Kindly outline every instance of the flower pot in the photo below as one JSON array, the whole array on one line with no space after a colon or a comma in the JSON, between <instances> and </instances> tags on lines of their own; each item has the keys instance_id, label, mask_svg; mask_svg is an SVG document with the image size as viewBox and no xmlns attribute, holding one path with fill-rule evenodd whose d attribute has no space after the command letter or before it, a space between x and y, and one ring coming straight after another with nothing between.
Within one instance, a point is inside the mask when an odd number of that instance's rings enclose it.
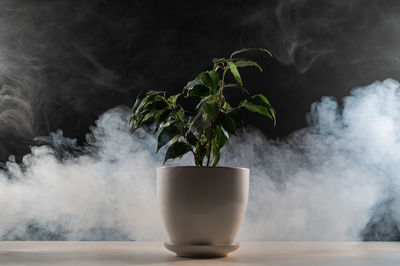
<instances>
[{"instance_id":1,"label":"flower pot","mask_svg":"<svg viewBox=\"0 0 400 266\"><path fill-rule=\"evenodd\" d=\"M157 193L162 219L170 241L164 244L167 248L180 256L197 257L216 257L225 256L230 252L238 248L239 244L233 242L245 214L248 200L249 180L250 171L246 168L226 167L167 166L157 168Z\"/></svg>"}]
</instances>

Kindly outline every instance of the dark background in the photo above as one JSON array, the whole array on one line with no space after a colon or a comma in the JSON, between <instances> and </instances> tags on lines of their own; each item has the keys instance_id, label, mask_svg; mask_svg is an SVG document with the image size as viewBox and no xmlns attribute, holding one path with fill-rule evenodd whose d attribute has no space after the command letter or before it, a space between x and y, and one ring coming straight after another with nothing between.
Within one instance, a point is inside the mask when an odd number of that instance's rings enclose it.
<instances>
[{"instance_id":1,"label":"dark background","mask_svg":"<svg viewBox=\"0 0 400 266\"><path fill-rule=\"evenodd\" d=\"M45 135L62 128L66 137L77 138L81 144L89 128L100 114L117 105L131 106L138 92L145 89L166 90L172 93L180 91L197 73L210 67L212 57L228 56L231 51L245 47L265 47L274 54L274 59L258 53L248 53L249 57L258 61L265 70L261 73L255 69L243 70L244 84L252 93L261 92L268 97L277 111L278 119L276 127L269 121L257 116L249 116L249 124L258 127L270 138L283 138L295 130L306 126L306 114L310 109L310 105L325 95L341 98L349 93L352 88L390 77L399 78L399 17L400 5L398 1L329 1L323 0L271 1L2 1L0 12L0 81L3 89L0 93L0 160L5 161L11 153L19 157L28 152L34 136ZM230 97L234 100L239 95L233 91Z\"/></svg>"}]
</instances>

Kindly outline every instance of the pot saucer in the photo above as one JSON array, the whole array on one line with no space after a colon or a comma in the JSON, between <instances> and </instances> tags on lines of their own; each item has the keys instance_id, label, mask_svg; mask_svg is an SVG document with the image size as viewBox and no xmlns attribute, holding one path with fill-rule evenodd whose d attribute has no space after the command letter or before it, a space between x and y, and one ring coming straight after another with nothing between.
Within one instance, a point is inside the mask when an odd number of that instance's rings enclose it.
<instances>
[{"instance_id":1,"label":"pot saucer","mask_svg":"<svg viewBox=\"0 0 400 266\"><path fill-rule=\"evenodd\" d=\"M175 253L179 256L184 257L210 258L223 257L227 256L227 254L238 249L240 245L239 243L234 243L230 245L200 245L178 244L173 244L169 242L164 242L164 246L169 250Z\"/></svg>"}]
</instances>

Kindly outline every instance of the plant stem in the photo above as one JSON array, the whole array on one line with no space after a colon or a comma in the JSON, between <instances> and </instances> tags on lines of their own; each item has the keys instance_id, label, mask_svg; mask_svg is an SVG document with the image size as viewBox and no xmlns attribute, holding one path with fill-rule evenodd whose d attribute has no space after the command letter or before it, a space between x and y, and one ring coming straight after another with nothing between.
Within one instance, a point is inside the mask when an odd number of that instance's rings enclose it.
<instances>
[{"instance_id":1,"label":"plant stem","mask_svg":"<svg viewBox=\"0 0 400 266\"><path fill-rule=\"evenodd\" d=\"M212 122L210 122L209 138L209 148L207 162L206 166L209 166L210 159L211 155L212 137Z\"/></svg>"},{"instance_id":2,"label":"plant stem","mask_svg":"<svg viewBox=\"0 0 400 266\"><path fill-rule=\"evenodd\" d=\"M202 167L202 163L196 155L192 147L185 137L185 133L184 135L182 124L185 122L183 121L182 121L175 110L176 108L176 104L174 104L171 109L172 112L175 118L179 123L177 123L178 127L179 127L180 135L184 137L185 141L188 146L190 150L193 154L196 163L196 160ZM162 97L164 101L168 104L167 100L163 97Z\"/></svg>"},{"instance_id":3,"label":"plant stem","mask_svg":"<svg viewBox=\"0 0 400 266\"><path fill-rule=\"evenodd\" d=\"M224 81L226 73L228 69L227 65L223 64L224 68L224 69L221 81L220 92L220 105L222 105L223 90L224 88L225 83Z\"/></svg>"}]
</instances>

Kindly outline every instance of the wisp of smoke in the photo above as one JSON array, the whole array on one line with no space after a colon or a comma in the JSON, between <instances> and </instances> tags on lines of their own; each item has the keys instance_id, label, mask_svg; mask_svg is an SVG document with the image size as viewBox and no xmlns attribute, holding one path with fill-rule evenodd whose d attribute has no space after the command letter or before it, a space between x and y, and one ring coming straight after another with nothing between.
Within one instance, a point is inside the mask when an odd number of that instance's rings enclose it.
<instances>
[{"instance_id":1,"label":"wisp of smoke","mask_svg":"<svg viewBox=\"0 0 400 266\"><path fill-rule=\"evenodd\" d=\"M339 105L333 98L324 97L319 103L314 103L308 116L309 127L295 132L284 141L267 140L258 130L250 129L240 137L232 138L223 155L221 165L247 167L251 168L251 183L248 210L238 238L244 240L356 240L362 237L361 233L381 201L390 199L398 205L400 149L400 85L396 80L390 79L363 87L353 89L351 95L343 99L343 104ZM155 167L162 165L162 155L154 155L156 138L149 130L141 129L130 135L127 124L129 113L129 108L118 107L105 112L97 121L87 138L87 146L78 148L73 140L63 138L60 130L47 139L51 144L32 148L31 153L26 155L20 165L11 159L0 174L0 239L8 240L152 240L165 238L158 211L155 192ZM394 221L400 223L400 213L392 208ZM187 156L178 164L191 164L191 158ZM69 151L79 149L78 155Z\"/></svg>"}]
</instances>

